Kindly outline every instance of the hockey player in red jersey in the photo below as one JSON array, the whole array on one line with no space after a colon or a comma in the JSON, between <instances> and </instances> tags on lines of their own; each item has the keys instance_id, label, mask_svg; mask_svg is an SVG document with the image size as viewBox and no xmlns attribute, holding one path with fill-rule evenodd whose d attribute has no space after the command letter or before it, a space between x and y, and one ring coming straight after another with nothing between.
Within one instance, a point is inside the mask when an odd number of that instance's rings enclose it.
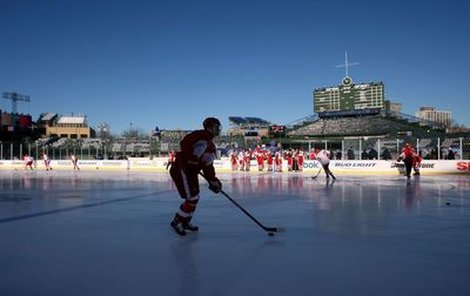
<instances>
[{"instance_id":1,"label":"hockey player in red jersey","mask_svg":"<svg viewBox=\"0 0 470 296\"><path fill-rule=\"evenodd\" d=\"M263 171L264 169L265 151L261 149L262 148L258 145L256 150L255 153L259 171Z\"/></svg>"},{"instance_id":2,"label":"hockey player in red jersey","mask_svg":"<svg viewBox=\"0 0 470 296\"><path fill-rule=\"evenodd\" d=\"M267 161L267 170L268 172L272 172L273 170L273 156L271 152L272 151L267 151L267 157L266 155Z\"/></svg>"},{"instance_id":3,"label":"hockey player in red jersey","mask_svg":"<svg viewBox=\"0 0 470 296\"><path fill-rule=\"evenodd\" d=\"M302 172L303 171L304 157L304 153L302 149L299 149L299 150L296 156L297 157L298 171Z\"/></svg>"},{"instance_id":4,"label":"hockey player in red jersey","mask_svg":"<svg viewBox=\"0 0 470 296\"><path fill-rule=\"evenodd\" d=\"M167 171L172 164L173 166L173 164L175 160L175 152L176 151L172 150L169 152L168 159L166 167L166 169Z\"/></svg>"},{"instance_id":5,"label":"hockey player in red jersey","mask_svg":"<svg viewBox=\"0 0 470 296\"><path fill-rule=\"evenodd\" d=\"M244 156L245 154L244 149L241 149L238 154L238 158L240 171L245 171L245 165Z\"/></svg>"},{"instance_id":6,"label":"hockey player in red jersey","mask_svg":"<svg viewBox=\"0 0 470 296\"><path fill-rule=\"evenodd\" d=\"M399 161L403 160L405 167L406 172L405 174L409 179L413 165L413 155L415 154L414 150L409 143L406 143L402 150L402 152L399 157L397 161Z\"/></svg>"},{"instance_id":7,"label":"hockey player in red jersey","mask_svg":"<svg viewBox=\"0 0 470 296\"><path fill-rule=\"evenodd\" d=\"M24 168L25 170L29 168L31 170L33 170L33 165L34 161L33 156L32 158L29 154L25 154L23 158L25 167Z\"/></svg>"},{"instance_id":8,"label":"hockey player in red jersey","mask_svg":"<svg viewBox=\"0 0 470 296\"><path fill-rule=\"evenodd\" d=\"M232 171L237 171L238 169L238 154L235 150L230 154L230 158L231 166Z\"/></svg>"},{"instance_id":9,"label":"hockey player in red jersey","mask_svg":"<svg viewBox=\"0 0 470 296\"><path fill-rule=\"evenodd\" d=\"M50 163L51 161L46 153L43 154L43 159L45 167L46 167L46 171L52 170L51 165L50 167Z\"/></svg>"},{"instance_id":10,"label":"hockey player in red jersey","mask_svg":"<svg viewBox=\"0 0 470 296\"><path fill-rule=\"evenodd\" d=\"M285 159L287 160L287 169L290 173L293 170L294 158L292 150L288 150L285 155Z\"/></svg>"},{"instance_id":11,"label":"hockey player in red jersey","mask_svg":"<svg viewBox=\"0 0 470 296\"><path fill-rule=\"evenodd\" d=\"M311 150L309 154L309 160L315 160L316 158L315 150L314 148L312 149Z\"/></svg>"},{"instance_id":12,"label":"hockey player in red jersey","mask_svg":"<svg viewBox=\"0 0 470 296\"><path fill-rule=\"evenodd\" d=\"M245 171L250 171L251 163L251 157L252 153L250 148L249 150L245 151L243 158L244 166Z\"/></svg>"},{"instance_id":13,"label":"hockey player in red jersey","mask_svg":"<svg viewBox=\"0 0 470 296\"><path fill-rule=\"evenodd\" d=\"M422 159L422 158L419 154L415 152L413 155L413 162L412 164L414 172L414 175L420 175L420 166Z\"/></svg>"},{"instance_id":14,"label":"hockey player in red jersey","mask_svg":"<svg viewBox=\"0 0 470 296\"><path fill-rule=\"evenodd\" d=\"M277 150L275 154L275 161L274 159L275 164L276 172L282 172L282 156L281 151Z\"/></svg>"},{"instance_id":15,"label":"hockey player in red jersey","mask_svg":"<svg viewBox=\"0 0 470 296\"><path fill-rule=\"evenodd\" d=\"M180 143L181 151L177 152L175 162L170 169L170 174L178 190L180 197L184 199L173 219L170 225L178 235L185 236L187 230L192 231L199 231L198 227L190 223L196 208L199 199L199 181L198 176L201 170L209 183L209 189L218 194L222 189L222 185L216 175L213 163L216 157L216 147L212 141L214 137L219 136L221 129L221 125L219 120L213 117L209 117L204 120L203 125L204 129L194 131L184 137Z\"/></svg>"}]
</instances>

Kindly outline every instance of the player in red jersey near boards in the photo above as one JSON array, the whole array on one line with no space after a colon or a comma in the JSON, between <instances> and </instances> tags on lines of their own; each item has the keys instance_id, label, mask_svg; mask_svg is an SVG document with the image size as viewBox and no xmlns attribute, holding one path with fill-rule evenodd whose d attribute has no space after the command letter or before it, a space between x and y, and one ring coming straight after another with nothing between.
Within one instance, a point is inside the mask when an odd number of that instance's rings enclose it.
<instances>
[{"instance_id":1,"label":"player in red jersey near boards","mask_svg":"<svg viewBox=\"0 0 470 296\"><path fill-rule=\"evenodd\" d=\"M413 165L413 159L415 154L414 150L410 144L405 142L405 146L402 148L402 152L399 156L398 161L404 160L403 161L405 165L405 174L409 179Z\"/></svg>"}]
</instances>

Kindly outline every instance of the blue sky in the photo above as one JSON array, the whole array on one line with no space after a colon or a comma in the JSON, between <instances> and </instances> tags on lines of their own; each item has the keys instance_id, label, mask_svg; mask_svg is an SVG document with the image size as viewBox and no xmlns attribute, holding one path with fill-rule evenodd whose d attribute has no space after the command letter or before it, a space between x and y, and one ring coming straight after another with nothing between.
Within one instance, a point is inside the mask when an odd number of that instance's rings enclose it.
<instances>
[{"instance_id":1,"label":"blue sky","mask_svg":"<svg viewBox=\"0 0 470 296\"><path fill-rule=\"evenodd\" d=\"M85 114L91 126L106 122L116 134L132 126L148 132L158 125L162 129L198 129L204 117L217 116L227 128L229 115L262 117L276 124L286 124L313 113L312 92L314 88L339 84L345 70L334 66L344 63L344 52L348 51L349 61L360 63L348 70L355 82L381 81L385 83L386 99L403 104L404 113L413 114L423 105L451 111L457 123L470 126L470 92L466 89L470 78L470 5L465 1L318 1L237 0L195 1L170 0L166 1L133 1L74 0L48 1L0 0L0 91L14 91L31 96L31 103L18 102L18 111L32 114L35 121L41 112ZM0 109L11 111L11 101L1 98Z\"/></svg>"}]
</instances>

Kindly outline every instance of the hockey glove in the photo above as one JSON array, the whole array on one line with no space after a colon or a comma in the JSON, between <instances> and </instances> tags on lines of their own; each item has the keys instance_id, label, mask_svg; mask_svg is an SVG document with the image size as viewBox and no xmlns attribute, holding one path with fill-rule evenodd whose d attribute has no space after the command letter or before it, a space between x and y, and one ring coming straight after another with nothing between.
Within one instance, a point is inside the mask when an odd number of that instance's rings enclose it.
<instances>
[{"instance_id":1,"label":"hockey glove","mask_svg":"<svg viewBox=\"0 0 470 296\"><path fill-rule=\"evenodd\" d=\"M219 193L222 189L222 185L218 178L215 179L209 182L209 189L215 193Z\"/></svg>"}]
</instances>

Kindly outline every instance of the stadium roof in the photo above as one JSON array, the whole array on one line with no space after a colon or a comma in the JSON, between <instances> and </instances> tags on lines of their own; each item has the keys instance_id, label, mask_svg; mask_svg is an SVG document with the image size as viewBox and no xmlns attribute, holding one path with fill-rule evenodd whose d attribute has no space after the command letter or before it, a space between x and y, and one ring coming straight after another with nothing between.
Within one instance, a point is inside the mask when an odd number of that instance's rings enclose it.
<instances>
[{"instance_id":1,"label":"stadium roof","mask_svg":"<svg viewBox=\"0 0 470 296\"><path fill-rule=\"evenodd\" d=\"M59 118L58 123L59 124L85 124L86 122L86 117L84 116L63 116Z\"/></svg>"},{"instance_id":2,"label":"stadium roof","mask_svg":"<svg viewBox=\"0 0 470 296\"><path fill-rule=\"evenodd\" d=\"M230 116L229 119L229 121L233 123L238 125L257 124L270 124L270 122L260 118L256 117L244 117L234 116Z\"/></svg>"},{"instance_id":3,"label":"stadium roof","mask_svg":"<svg viewBox=\"0 0 470 296\"><path fill-rule=\"evenodd\" d=\"M39 118L43 121L47 121L52 120L56 115L57 117L57 113L49 112L47 113L45 113L41 114L41 118Z\"/></svg>"}]
</instances>

